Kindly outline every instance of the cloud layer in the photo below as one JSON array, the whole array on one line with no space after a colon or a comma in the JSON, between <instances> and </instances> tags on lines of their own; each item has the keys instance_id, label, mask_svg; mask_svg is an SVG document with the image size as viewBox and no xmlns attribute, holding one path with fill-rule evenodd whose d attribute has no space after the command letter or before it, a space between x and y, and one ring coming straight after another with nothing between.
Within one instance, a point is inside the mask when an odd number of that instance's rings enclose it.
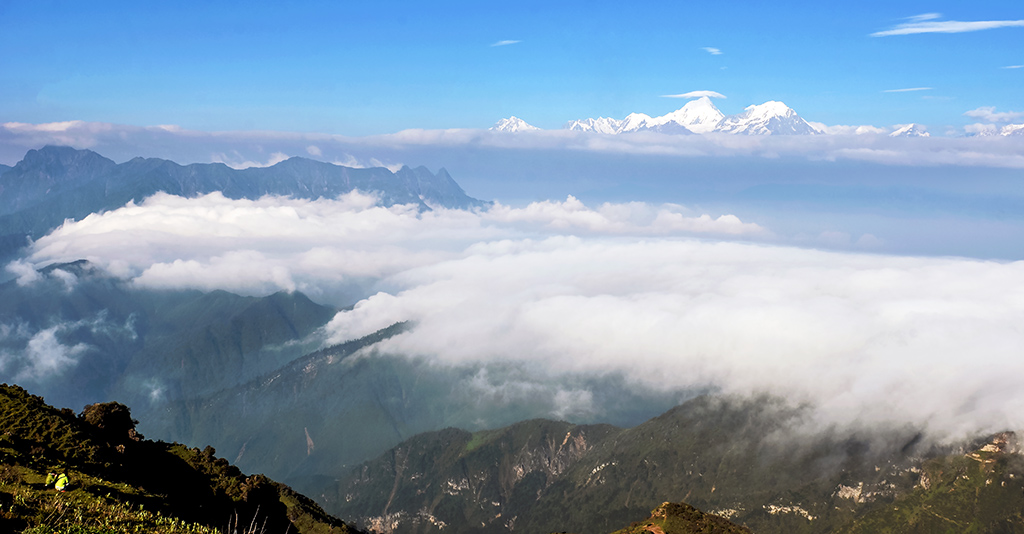
<instances>
[{"instance_id":1,"label":"cloud layer","mask_svg":"<svg viewBox=\"0 0 1024 534\"><path fill-rule=\"evenodd\" d=\"M328 287L336 288L379 280L411 268L458 257L469 245L488 240L538 238L562 234L616 236L721 235L755 237L770 236L766 229L728 214L713 217L670 204L657 206L644 203L606 204L591 208L571 196L564 201L542 201L518 209L498 203L488 210L476 212L439 209L421 213L413 206L380 207L373 196L353 193L334 199L309 200L269 197L254 201L227 199L218 192L192 200L160 193L142 203L66 224L33 244L30 260L36 265L86 259L146 287L191 287L203 289L226 289L245 294L264 294L280 290L300 290L318 297ZM15 262L7 268L27 284L33 280L25 262Z\"/></svg>"},{"instance_id":2,"label":"cloud layer","mask_svg":"<svg viewBox=\"0 0 1024 534\"><path fill-rule=\"evenodd\" d=\"M822 425L909 424L928 429L936 438L960 438L981 430L1024 429L1024 389L1017 384L1024 368L1018 352L1024 341L1024 264L948 258L919 258L841 253L687 237L732 235L748 239L767 235L766 229L728 215L713 217L690 212L681 206L628 203L589 207L572 197L515 208L499 204L487 211L438 210L421 213L407 206L379 207L371 197L355 193L333 200L313 201L268 197L255 201L226 199L217 193L190 200L161 194L143 202L64 226L33 244L31 260L36 265L85 257L146 287L225 289L252 295L293 288L342 304L354 295L352 310L338 313L325 332L333 343L356 338L398 321L413 321L413 329L376 347L385 353L425 358L440 365L496 366L521 370L511 383L495 373L486 380L488 389L550 390L559 379L568 384L552 413L600 419L601 406L585 384L618 377L628 386L661 395L709 389L740 394L765 392L812 404ZM42 331L34 345L43 355L38 373L70 362L80 349L65 346L60 353ZM22 262L13 266L27 284L35 283Z\"/></svg>"},{"instance_id":3,"label":"cloud layer","mask_svg":"<svg viewBox=\"0 0 1024 534\"><path fill-rule=\"evenodd\" d=\"M764 392L815 405L821 423L854 427L872 424L912 424L929 430L935 438L961 438L975 432L1024 427L1024 392L1018 384L1024 365L1019 356L1024 305L1024 265L952 259L924 259L843 254L745 244L683 240L624 241L560 237L539 241L507 241L477 245L464 257L406 271L391 280L396 289L362 300L353 310L339 314L329 326L336 341L357 337L398 319L417 321L415 330L381 344L385 352L422 356L453 365L482 362L518 362L542 376L623 374L636 387L659 391L711 388L737 394Z\"/></svg>"}]
</instances>

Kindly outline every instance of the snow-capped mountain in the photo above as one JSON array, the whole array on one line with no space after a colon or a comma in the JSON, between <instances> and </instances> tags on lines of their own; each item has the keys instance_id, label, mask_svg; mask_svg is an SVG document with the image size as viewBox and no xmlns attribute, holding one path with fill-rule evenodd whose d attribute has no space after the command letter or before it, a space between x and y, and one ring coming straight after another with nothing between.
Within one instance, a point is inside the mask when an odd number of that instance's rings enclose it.
<instances>
[{"instance_id":1,"label":"snow-capped mountain","mask_svg":"<svg viewBox=\"0 0 1024 534\"><path fill-rule=\"evenodd\" d=\"M653 118L643 113L633 113L621 120L603 117L595 119L574 120L567 123L563 128L571 130L613 134L642 131L654 131L662 133L680 134L703 133L713 130L715 125L725 116L714 105L707 96L689 102L681 108L665 115Z\"/></svg>"},{"instance_id":2,"label":"snow-capped mountain","mask_svg":"<svg viewBox=\"0 0 1024 534\"><path fill-rule=\"evenodd\" d=\"M643 113L632 113L620 122L620 127L616 133L635 132L646 128L649 123L653 118Z\"/></svg>"},{"instance_id":3,"label":"snow-capped mountain","mask_svg":"<svg viewBox=\"0 0 1024 534\"><path fill-rule=\"evenodd\" d=\"M588 131L606 134L613 134L618 133L620 125L622 121L616 119L604 117L592 118L570 121L563 126L563 129L575 131Z\"/></svg>"},{"instance_id":4,"label":"snow-capped mountain","mask_svg":"<svg viewBox=\"0 0 1024 534\"><path fill-rule=\"evenodd\" d=\"M911 123L898 128L889 134L890 137L930 137L930 134L925 129L925 128L915 123Z\"/></svg>"},{"instance_id":5,"label":"snow-capped mountain","mask_svg":"<svg viewBox=\"0 0 1024 534\"><path fill-rule=\"evenodd\" d=\"M535 130L539 130L541 129L527 123L523 120L514 116L500 120L488 130L507 132L518 132Z\"/></svg>"},{"instance_id":6,"label":"snow-capped mountain","mask_svg":"<svg viewBox=\"0 0 1024 534\"><path fill-rule=\"evenodd\" d=\"M585 131L608 134L616 134L643 131L657 131L662 133L685 134L693 133L684 127L673 122L660 119L664 117L653 118L643 113L633 113L621 120L603 117L595 119L591 118L571 121L565 124L562 128L577 131Z\"/></svg>"},{"instance_id":7,"label":"snow-capped mountain","mask_svg":"<svg viewBox=\"0 0 1024 534\"><path fill-rule=\"evenodd\" d=\"M802 118L792 109L781 102L775 101L768 101L763 104L748 106L742 113L725 117L715 126L714 131L736 134L753 135L798 135L817 134L821 133Z\"/></svg>"},{"instance_id":8,"label":"snow-capped mountain","mask_svg":"<svg viewBox=\"0 0 1024 534\"><path fill-rule=\"evenodd\" d=\"M655 127L675 123L694 133L706 133L714 130L717 124L724 118L724 114L717 108L706 95L697 99L690 101L680 109L659 117L649 120L647 126L652 129Z\"/></svg>"},{"instance_id":9,"label":"snow-capped mountain","mask_svg":"<svg viewBox=\"0 0 1024 534\"><path fill-rule=\"evenodd\" d=\"M968 136L979 137L1008 136L1024 136L1024 124L1009 124L999 127L994 124L977 124L966 127L965 129Z\"/></svg>"},{"instance_id":10,"label":"snow-capped mountain","mask_svg":"<svg viewBox=\"0 0 1024 534\"><path fill-rule=\"evenodd\" d=\"M1010 124L1001 128L999 135L1004 136L1024 136L1024 124Z\"/></svg>"},{"instance_id":11,"label":"snow-capped mountain","mask_svg":"<svg viewBox=\"0 0 1024 534\"><path fill-rule=\"evenodd\" d=\"M586 119L570 121L563 128L571 130L613 134L643 131L652 131L669 134L682 134L720 132L751 135L794 135L822 133L804 120L793 110L781 102L770 101L760 105L752 105L739 115L725 116L706 96L691 101L678 110L654 118L642 113L633 113L621 120L609 118Z\"/></svg>"}]
</instances>

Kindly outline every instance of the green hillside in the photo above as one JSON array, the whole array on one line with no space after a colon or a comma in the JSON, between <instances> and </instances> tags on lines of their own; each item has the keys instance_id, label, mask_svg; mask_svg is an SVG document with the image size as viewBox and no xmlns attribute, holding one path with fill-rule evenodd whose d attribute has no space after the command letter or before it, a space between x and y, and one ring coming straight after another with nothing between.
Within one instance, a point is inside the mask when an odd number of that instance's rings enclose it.
<instances>
[{"instance_id":1,"label":"green hillside","mask_svg":"<svg viewBox=\"0 0 1024 534\"><path fill-rule=\"evenodd\" d=\"M146 440L137 433L128 408L118 403L92 404L76 416L70 409L56 410L20 387L0 384L0 532L94 534L152 532L174 534L223 532L228 529L253 533L349 533L355 531L339 520L328 515L311 500L262 475L245 476L208 446L205 450ZM71 483L62 493L46 485L47 473L66 473Z\"/></svg>"},{"instance_id":2,"label":"green hillside","mask_svg":"<svg viewBox=\"0 0 1024 534\"><path fill-rule=\"evenodd\" d=\"M961 449L935 447L914 431L876 431L862 435L808 426L807 411L768 397L744 400L710 396L692 400L630 430L538 420L475 434L453 429L416 436L374 460L357 467L330 487L317 492L325 509L390 534L537 532L612 532L667 500L682 501L761 533L894 532L1019 532L1024 504L1024 461L1013 444L1017 438L1006 433Z\"/></svg>"}]
</instances>

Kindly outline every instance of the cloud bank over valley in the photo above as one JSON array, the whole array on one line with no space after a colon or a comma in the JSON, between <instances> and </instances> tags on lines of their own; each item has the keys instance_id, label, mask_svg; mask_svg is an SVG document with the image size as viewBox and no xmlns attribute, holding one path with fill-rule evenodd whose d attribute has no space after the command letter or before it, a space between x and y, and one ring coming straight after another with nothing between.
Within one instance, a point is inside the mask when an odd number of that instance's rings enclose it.
<instances>
[{"instance_id":1,"label":"cloud bank over valley","mask_svg":"<svg viewBox=\"0 0 1024 534\"><path fill-rule=\"evenodd\" d=\"M337 314L323 332L332 343L354 339L399 321L411 321L412 330L376 345L366 356L389 354L425 359L443 366L495 366L519 369L513 385L494 372L480 387L528 390L585 377L624 377L628 385L660 394L711 390L740 394L770 393L816 406L814 425L915 425L940 438L963 438L976 432L1024 428L1024 396L1016 382L1023 371L1018 350L1024 340L1024 263L821 251L773 244L770 228L728 214L712 216L672 204L624 203L589 206L576 199L534 202L520 209L500 204L478 211L439 209L421 212L409 206L379 207L372 196L352 192L337 199L304 200L276 197L230 201L217 193L191 199L163 195L64 225L33 244L27 260L8 267L24 285L38 282L27 266L84 258L143 287L221 289L258 296L282 289L302 291L318 299L352 307ZM601 417L592 390L579 387L558 389L549 415ZM53 358L74 358L76 347L70 347Z\"/></svg>"}]
</instances>

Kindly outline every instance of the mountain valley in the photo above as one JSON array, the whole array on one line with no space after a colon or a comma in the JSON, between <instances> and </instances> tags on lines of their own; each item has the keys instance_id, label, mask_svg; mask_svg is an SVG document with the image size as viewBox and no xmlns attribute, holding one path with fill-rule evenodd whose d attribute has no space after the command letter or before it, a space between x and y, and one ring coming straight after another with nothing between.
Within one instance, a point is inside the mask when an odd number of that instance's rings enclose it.
<instances>
[{"instance_id":1,"label":"mountain valley","mask_svg":"<svg viewBox=\"0 0 1024 534\"><path fill-rule=\"evenodd\" d=\"M331 198L356 190L374 194L382 206L402 205L421 215L437 208L477 210L489 204L468 196L443 169L354 169L295 157L270 167L235 170L216 164L182 166L169 161L138 158L119 164L88 150L44 146L0 173L0 227L7 240L8 279L0 285L0 377L19 386L3 388L5 432L0 445L9 482L0 482L0 526L28 528L37 510L54 504L38 487L47 465L62 461L89 485L75 496L95 509L111 506L144 523L143 506L197 525L193 531L221 528L227 508L241 509L251 522L262 506L273 508L275 529L306 520L306 532L368 530L381 534L556 532L685 534L695 532L821 533L830 532L1014 532L1024 530L1024 459L1016 430L984 435L932 435L926 425L838 424L817 420L810 404L754 392L741 396L698 381L687 387L657 387L670 374L708 372L682 364L638 370L649 383L621 374L546 368L514 343L497 360L434 360L395 350L419 324L388 315L342 330L334 321L374 299L398 299L403 287L391 280L338 299L354 305L319 303L299 289L249 296L222 290L151 287L86 258L35 266L22 248L67 221L141 202L158 191L191 199L216 190L231 198ZM750 107L740 118L722 116L706 98L665 117L628 116L624 121L589 119L576 129L680 133L809 134L802 119L779 102ZM69 408L123 402L140 421L113 441ZM150 461L180 467L187 481L206 480L185 491L135 475ZM532 236L473 245L476 260L531 241ZM442 345L456 353L478 325L469 316ZM555 346L565 351L599 333L583 328ZM202 513L186 514L189 490L213 504ZM626 334L628 352L647 350L642 332ZM127 458L118 446L159 456ZM544 243L556 248L579 239L570 235ZM574 295L556 292L550 302L566 304ZM436 264L402 273L415 279ZM103 462L122 466L114 475L100 469ZM438 255L439 266L451 267L453 256ZM756 298L769 298L772 290L757 286ZM138 433L176 444L143 442ZM263 475L290 484L307 499ZM170 468L158 472L166 480L177 476ZM612 303L603 291L592 302ZM715 289L705 289L693 301L706 298ZM509 127L528 130L520 120Z\"/></svg>"}]
</instances>

